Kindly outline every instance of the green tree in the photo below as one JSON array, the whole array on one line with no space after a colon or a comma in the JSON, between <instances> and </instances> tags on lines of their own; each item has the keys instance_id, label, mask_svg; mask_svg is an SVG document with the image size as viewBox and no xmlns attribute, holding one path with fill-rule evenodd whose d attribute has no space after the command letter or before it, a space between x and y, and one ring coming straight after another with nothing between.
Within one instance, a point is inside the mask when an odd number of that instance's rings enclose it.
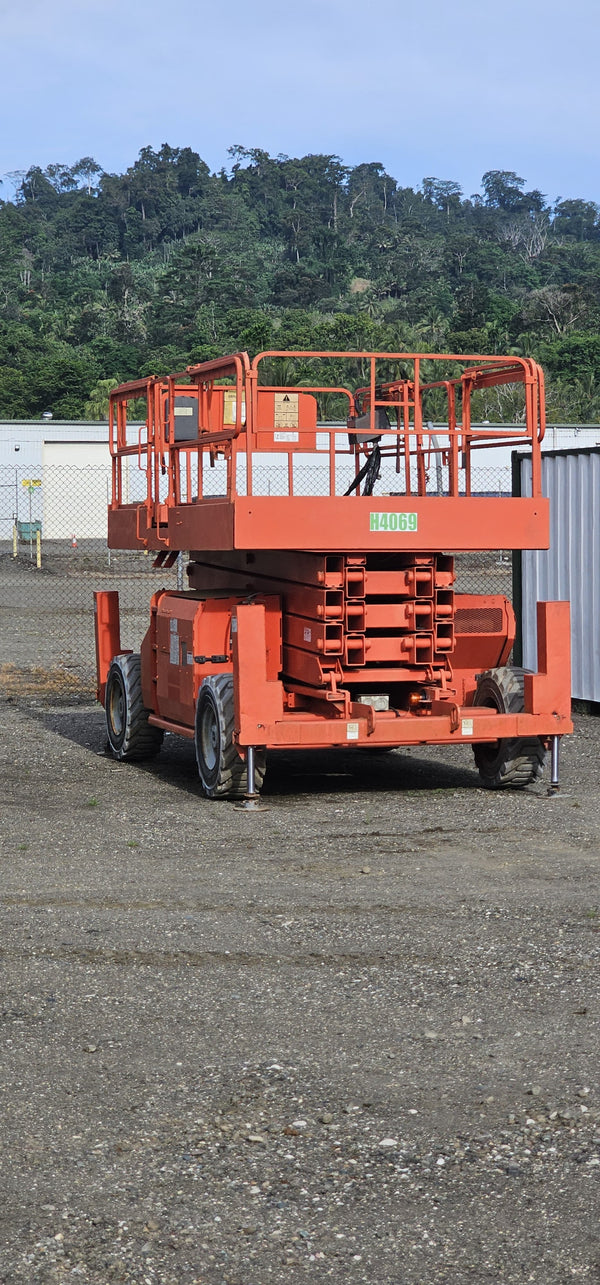
<instances>
[{"instance_id":1,"label":"green tree","mask_svg":"<svg viewBox=\"0 0 600 1285\"><path fill-rule=\"evenodd\" d=\"M557 203L554 209L554 230L560 237L572 237L579 241L588 241L600 239L600 207L595 203L582 200L565 200Z\"/></svg>"},{"instance_id":2,"label":"green tree","mask_svg":"<svg viewBox=\"0 0 600 1285\"><path fill-rule=\"evenodd\" d=\"M451 209L459 204L462 191L460 185L451 180L442 180L430 177L422 180L421 186L425 198L438 208L444 211L449 221Z\"/></svg>"},{"instance_id":3,"label":"green tree","mask_svg":"<svg viewBox=\"0 0 600 1285\"><path fill-rule=\"evenodd\" d=\"M118 377L99 379L90 391L89 396L83 407L84 417L91 420L108 420L109 414L109 397L114 388L121 382Z\"/></svg>"},{"instance_id":4,"label":"green tree","mask_svg":"<svg viewBox=\"0 0 600 1285\"><path fill-rule=\"evenodd\" d=\"M596 351L600 322L600 213L597 204L573 198L556 202L554 209L513 170L486 170L480 193L466 199L453 179L425 178L419 191L395 181L376 160L346 167L337 155L272 156L262 149L237 146L230 150L230 167L212 175L196 151L164 144L157 150L147 146L123 174L105 174L89 155L70 165L60 161L7 175L0 215L0 399L4 414L33 415L47 409L71 418L85 414L97 382L181 369L190 361L246 347L371 347L389 350L519 351L542 359L548 368L554 404L565 416L592 412L600 379ZM320 378L341 378L349 373L342 362L339 370ZM315 363L307 362L307 377L315 378Z\"/></svg>"}]
</instances>

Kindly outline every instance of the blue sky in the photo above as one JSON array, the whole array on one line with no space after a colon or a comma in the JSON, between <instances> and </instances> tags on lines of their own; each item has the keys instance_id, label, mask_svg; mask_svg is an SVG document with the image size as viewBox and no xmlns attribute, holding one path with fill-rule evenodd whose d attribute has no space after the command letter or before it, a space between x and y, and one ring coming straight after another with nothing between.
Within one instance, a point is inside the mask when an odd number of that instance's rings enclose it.
<instances>
[{"instance_id":1,"label":"blue sky","mask_svg":"<svg viewBox=\"0 0 600 1285\"><path fill-rule=\"evenodd\" d=\"M167 0L0 0L1 109L0 174L55 162L70 163L91 154L106 171L122 172L146 145L192 146L214 170L228 165L227 147L236 143L291 155L321 152L338 154L347 164L379 160L400 183L416 186L425 175L458 181L467 195L478 190L484 170L513 169L551 199L577 197L600 201L600 80L597 69L600 28L599 0L431 0L419 6L414 0L252 0ZM0 192L10 196L10 182Z\"/></svg>"}]
</instances>

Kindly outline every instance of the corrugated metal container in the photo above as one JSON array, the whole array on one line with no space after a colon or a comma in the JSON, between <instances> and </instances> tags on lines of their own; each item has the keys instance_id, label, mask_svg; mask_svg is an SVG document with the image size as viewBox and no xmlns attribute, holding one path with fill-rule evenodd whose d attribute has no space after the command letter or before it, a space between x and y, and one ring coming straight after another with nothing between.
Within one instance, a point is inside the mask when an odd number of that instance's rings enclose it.
<instances>
[{"instance_id":1,"label":"corrugated metal container","mask_svg":"<svg viewBox=\"0 0 600 1285\"><path fill-rule=\"evenodd\" d=\"M537 670L536 601L571 599L571 638L572 694L574 698L600 702L600 447L544 452L542 459L542 488L550 503L550 548L546 551L523 551L521 555L521 615L523 664L527 668ZM517 455L515 462L515 489L524 495L531 494L531 458Z\"/></svg>"}]
</instances>

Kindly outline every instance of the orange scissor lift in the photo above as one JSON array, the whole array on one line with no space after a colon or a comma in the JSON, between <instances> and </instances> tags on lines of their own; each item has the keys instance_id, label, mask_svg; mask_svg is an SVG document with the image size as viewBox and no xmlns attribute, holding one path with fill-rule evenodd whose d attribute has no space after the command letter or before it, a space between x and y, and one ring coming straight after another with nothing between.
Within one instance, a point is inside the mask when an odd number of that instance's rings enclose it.
<instances>
[{"instance_id":1,"label":"orange scissor lift","mask_svg":"<svg viewBox=\"0 0 600 1285\"><path fill-rule=\"evenodd\" d=\"M557 788L559 738L570 730L569 603L538 603L538 673L508 666L515 633L515 614L505 596L454 593L454 552L548 547L548 501L542 496L540 445L544 430L543 374L535 362L524 358L391 353L269 352L250 360L245 352L188 367L184 373L126 383L111 394L110 429L113 481L108 517L109 547L155 551L155 567L171 567L182 550L189 551L188 590L158 590L151 599L149 627L137 655L121 647L118 595L114 591L96 593L98 697L105 707L110 748L119 760L154 756L166 731L194 739L201 785L207 797L245 797L247 807L257 806L267 751L349 746L377 751L425 744L472 745L482 782L489 788L526 786L540 775L546 749L552 749L552 788ZM472 494L473 462L482 448L510 444L528 447L532 460L532 495L518 498ZM472 397L475 391L506 384L522 385L523 422L508 428L471 426ZM443 431L424 418L429 401L438 408L446 408ZM131 419L144 398L147 425L132 439ZM328 378L341 370L359 374L350 388ZM317 421L323 404L337 409L338 423Z\"/></svg>"}]
</instances>

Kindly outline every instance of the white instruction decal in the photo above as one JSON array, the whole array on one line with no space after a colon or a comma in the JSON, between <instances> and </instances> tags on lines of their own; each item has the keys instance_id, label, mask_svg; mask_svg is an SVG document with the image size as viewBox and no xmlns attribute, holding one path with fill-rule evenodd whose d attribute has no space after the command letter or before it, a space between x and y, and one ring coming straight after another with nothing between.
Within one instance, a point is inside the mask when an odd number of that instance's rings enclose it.
<instances>
[{"instance_id":1,"label":"white instruction decal","mask_svg":"<svg viewBox=\"0 0 600 1285\"><path fill-rule=\"evenodd\" d=\"M347 740L359 740L359 722L347 722Z\"/></svg>"},{"instance_id":2,"label":"white instruction decal","mask_svg":"<svg viewBox=\"0 0 600 1285\"><path fill-rule=\"evenodd\" d=\"M473 736L473 718L463 718L461 721L461 731L463 736Z\"/></svg>"}]
</instances>

